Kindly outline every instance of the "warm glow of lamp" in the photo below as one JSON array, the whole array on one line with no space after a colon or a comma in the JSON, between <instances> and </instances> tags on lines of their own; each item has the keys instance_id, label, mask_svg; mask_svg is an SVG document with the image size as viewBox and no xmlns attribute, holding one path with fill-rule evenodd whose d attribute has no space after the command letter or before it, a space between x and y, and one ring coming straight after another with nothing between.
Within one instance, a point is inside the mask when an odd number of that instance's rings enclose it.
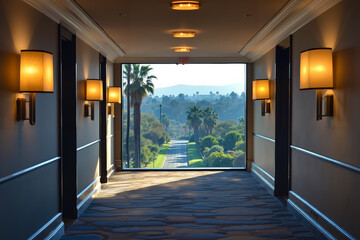
<instances>
[{"instance_id":1,"label":"warm glow of lamp","mask_svg":"<svg viewBox=\"0 0 360 240\"><path fill-rule=\"evenodd\" d=\"M20 70L20 92L53 92L53 84L54 80L53 75L53 55L50 53L42 51L23 50L21 51Z\"/></svg>"},{"instance_id":2,"label":"warm glow of lamp","mask_svg":"<svg viewBox=\"0 0 360 240\"><path fill-rule=\"evenodd\" d=\"M198 1L187 1L183 0L185 1L172 1L171 4L171 8L175 10L198 10L200 7L200 2Z\"/></svg>"},{"instance_id":3,"label":"warm glow of lamp","mask_svg":"<svg viewBox=\"0 0 360 240\"><path fill-rule=\"evenodd\" d=\"M257 100L268 99L270 98L270 80L265 79L263 80L257 80L253 81L253 100Z\"/></svg>"},{"instance_id":4,"label":"warm glow of lamp","mask_svg":"<svg viewBox=\"0 0 360 240\"><path fill-rule=\"evenodd\" d=\"M26 98L17 98L17 120L29 120L30 124L33 125L35 124L35 103L36 93L52 92L54 91L53 84L54 86L53 65L53 54L48 52L36 50L21 50L20 65L20 92L29 92L29 100L26 100ZM27 119L26 106L26 102L29 102L29 110L28 117Z\"/></svg>"},{"instance_id":5,"label":"warm glow of lamp","mask_svg":"<svg viewBox=\"0 0 360 240\"><path fill-rule=\"evenodd\" d=\"M176 52L180 52L182 53L186 52L190 52L191 50L191 48L187 47L177 47L173 49L175 53Z\"/></svg>"},{"instance_id":6,"label":"warm glow of lamp","mask_svg":"<svg viewBox=\"0 0 360 240\"><path fill-rule=\"evenodd\" d=\"M96 101L100 101L103 100L103 84L102 80L94 79L88 79L86 82L86 100Z\"/></svg>"},{"instance_id":7,"label":"warm glow of lamp","mask_svg":"<svg viewBox=\"0 0 360 240\"><path fill-rule=\"evenodd\" d=\"M333 74L332 51L330 48L323 48L321 49L313 49L307 50L301 53L300 66L300 89L324 89L333 88Z\"/></svg>"},{"instance_id":8,"label":"warm glow of lamp","mask_svg":"<svg viewBox=\"0 0 360 240\"><path fill-rule=\"evenodd\" d=\"M94 120L94 101L99 101L103 100L103 84L102 80L96 79L88 79L86 82L86 100L92 101L91 102L91 107L90 105L91 113L89 113L89 106L87 102L85 104L85 117L90 116L91 116L91 120Z\"/></svg>"},{"instance_id":9,"label":"warm glow of lamp","mask_svg":"<svg viewBox=\"0 0 360 240\"><path fill-rule=\"evenodd\" d=\"M321 120L323 116L333 116L333 95L328 95L324 97L325 101L324 100L325 106L324 108L325 112L323 112L323 97L322 90L325 89L333 88L333 72L332 49L330 48L320 48L316 49L311 49L301 52L300 57L300 90L304 90L313 89L317 90L316 93L316 99L317 104L316 111L316 120Z\"/></svg>"},{"instance_id":10,"label":"warm glow of lamp","mask_svg":"<svg viewBox=\"0 0 360 240\"><path fill-rule=\"evenodd\" d=\"M107 101L110 103L121 103L121 88L119 87L108 87L108 94L107 98L108 97Z\"/></svg>"},{"instance_id":11,"label":"warm glow of lamp","mask_svg":"<svg viewBox=\"0 0 360 240\"><path fill-rule=\"evenodd\" d=\"M261 115L265 117L265 113L270 113L270 80L264 79L260 79L258 80L254 80L253 83L253 97L252 95L253 100L261 100Z\"/></svg>"},{"instance_id":12,"label":"warm glow of lamp","mask_svg":"<svg viewBox=\"0 0 360 240\"><path fill-rule=\"evenodd\" d=\"M113 108L114 103L121 103L121 88L119 87L108 87L107 92L108 111L108 115L112 115L114 118L114 106Z\"/></svg>"},{"instance_id":13,"label":"warm glow of lamp","mask_svg":"<svg viewBox=\"0 0 360 240\"><path fill-rule=\"evenodd\" d=\"M195 37L195 32L175 32L171 35L173 35L173 37L178 38L191 38Z\"/></svg>"}]
</instances>

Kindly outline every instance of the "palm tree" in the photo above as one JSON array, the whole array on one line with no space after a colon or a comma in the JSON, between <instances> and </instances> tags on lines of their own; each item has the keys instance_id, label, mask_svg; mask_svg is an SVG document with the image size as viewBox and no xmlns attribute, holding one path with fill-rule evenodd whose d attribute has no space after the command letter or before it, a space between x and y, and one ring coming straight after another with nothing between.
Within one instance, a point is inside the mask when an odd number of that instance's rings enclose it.
<instances>
[{"instance_id":1,"label":"palm tree","mask_svg":"<svg viewBox=\"0 0 360 240\"><path fill-rule=\"evenodd\" d=\"M129 92L130 88L128 88L126 93L127 99L127 124L126 143L126 154L127 166L129 169L130 165L130 157L129 150L130 152L129 143L130 125L130 96ZM130 64L126 64L125 66L124 75L124 80L125 78L127 79L127 83L130 83L131 75L131 66Z\"/></svg>"},{"instance_id":2,"label":"palm tree","mask_svg":"<svg viewBox=\"0 0 360 240\"><path fill-rule=\"evenodd\" d=\"M170 120L168 116L166 115L168 114L162 113L161 116L161 122L164 126L165 128L165 130L166 132L170 124Z\"/></svg>"},{"instance_id":3,"label":"palm tree","mask_svg":"<svg viewBox=\"0 0 360 240\"><path fill-rule=\"evenodd\" d=\"M194 139L197 145L198 143L198 136L199 126L200 126L202 122L203 112L200 108L200 107L195 105L188 108L190 109L187 112L187 121L188 119L191 123L191 125L194 130Z\"/></svg>"},{"instance_id":4,"label":"palm tree","mask_svg":"<svg viewBox=\"0 0 360 240\"><path fill-rule=\"evenodd\" d=\"M158 78L153 75L149 75L149 72L153 69L148 65L133 64L129 69L125 68L125 74L127 74L130 69L130 86L128 83L125 87L125 93L128 97L128 92L130 95L130 105L134 110L134 139L135 145L134 143L135 153L135 163L134 168L140 168L140 125L141 119L140 108L142 103L142 99L149 93L154 94L154 85L151 80Z\"/></svg>"},{"instance_id":5,"label":"palm tree","mask_svg":"<svg viewBox=\"0 0 360 240\"><path fill-rule=\"evenodd\" d=\"M204 120L204 124L206 129L207 135L211 135L214 128L219 117L212 108L208 107L204 110L203 114Z\"/></svg>"}]
</instances>

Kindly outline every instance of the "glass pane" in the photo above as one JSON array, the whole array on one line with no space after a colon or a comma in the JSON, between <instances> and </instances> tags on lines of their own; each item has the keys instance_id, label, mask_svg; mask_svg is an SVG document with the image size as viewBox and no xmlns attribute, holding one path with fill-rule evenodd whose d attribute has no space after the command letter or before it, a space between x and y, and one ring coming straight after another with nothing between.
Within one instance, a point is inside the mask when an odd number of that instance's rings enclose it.
<instances>
[{"instance_id":1,"label":"glass pane","mask_svg":"<svg viewBox=\"0 0 360 240\"><path fill-rule=\"evenodd\" d=\"M170 64L123 64L123 131L122 138L123 168L128 169L138 168L145 169L168 169L181 168L186 169L207 168L211 169L234 168L246 168L246 125L245 117L246 107L246 64L188 64L184 65ZM131 102L128 107L128 98Z\"/></svg>"}]
</instances>

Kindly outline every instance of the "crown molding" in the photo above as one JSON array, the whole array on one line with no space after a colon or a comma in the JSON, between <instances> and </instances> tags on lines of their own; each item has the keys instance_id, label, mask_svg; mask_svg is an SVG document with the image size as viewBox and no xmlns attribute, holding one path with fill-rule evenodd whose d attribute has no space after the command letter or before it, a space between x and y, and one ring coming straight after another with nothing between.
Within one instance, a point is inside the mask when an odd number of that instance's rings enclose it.
<instances>
[{"instance_id":1,"label":"crown molding","mask_svg":"<svg viewBox=\"0 0 360 240\"><path fill-rule=\"evenodd\" d=\"M113 62L120 57L124 57L125 53L115 41L101 28L99 26L94 20L90 18L86 12L82 9L72 0L23 0L27 3L47 16L54 21L65 25L70 27L75 32L76 36L95 49L105 56L109 60Z\"/></svg>"},{"instance_id":2,"label":"crown molding","mask_svg":"<svg viewBox=\"0 0 360 240\"><path fill-rule=\"evenodd\" d=\"M302 0L290 0L275 16L275 17L271 20L248 42L239 52L239 54L246 57L252 61L256 61L258 59L282 41L302 27L341 1L342 0L310 0L306 1Z\"/></svg>"},{"instance_id":3,"label":"crown molding","mask_svg":"<svg viewBox=\"0 0 360 240\"><path fill-rule=\"evenodd\" d=\"M131 63L150 64L171 63L177 64L179 59L178 57L153 57L155 58L147 57L124 57L116 60L115 63ZM192 63L247 63L251 62L245 57L240 56L238 57L189 57L189 62Z\"/></svg>"}]
</instances>

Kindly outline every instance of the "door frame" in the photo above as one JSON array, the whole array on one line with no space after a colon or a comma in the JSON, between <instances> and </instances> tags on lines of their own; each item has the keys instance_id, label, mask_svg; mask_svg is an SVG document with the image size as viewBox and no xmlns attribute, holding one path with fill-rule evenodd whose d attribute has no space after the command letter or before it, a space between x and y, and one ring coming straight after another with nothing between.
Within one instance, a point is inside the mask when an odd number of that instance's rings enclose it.
<instances>
[{"instance_id":1,"label":"door frame","mask_svg":"<svg viewBox=\"0 0 360 240\"><path fill-rule=\"evenodd\" d=\"M291 107L292 75L292 36L289 37L276 46L276 83L275 90L276 94L275 125L275 178L274 195L281 198L288 198L290 187L290 168L291 158L290 154L291 134Z\"/></svg>"},{"instance_id":2,"label":"door frame","mask_svg":"<svg viewBox=\"0 0 360 240\"><path fill-rule=\"evenodd\" d=\"M61 166L61 172L60 176L61 180L61 185L60 189L61 193L60 208L65 219L75 219L78 217L77 200L77 133L76 128L77 106L77 87L76 64L76 36L70 31L60 24L59 25L59 112L60 110L59 119L60 143Z\"/></svg>"}]
</instances>

